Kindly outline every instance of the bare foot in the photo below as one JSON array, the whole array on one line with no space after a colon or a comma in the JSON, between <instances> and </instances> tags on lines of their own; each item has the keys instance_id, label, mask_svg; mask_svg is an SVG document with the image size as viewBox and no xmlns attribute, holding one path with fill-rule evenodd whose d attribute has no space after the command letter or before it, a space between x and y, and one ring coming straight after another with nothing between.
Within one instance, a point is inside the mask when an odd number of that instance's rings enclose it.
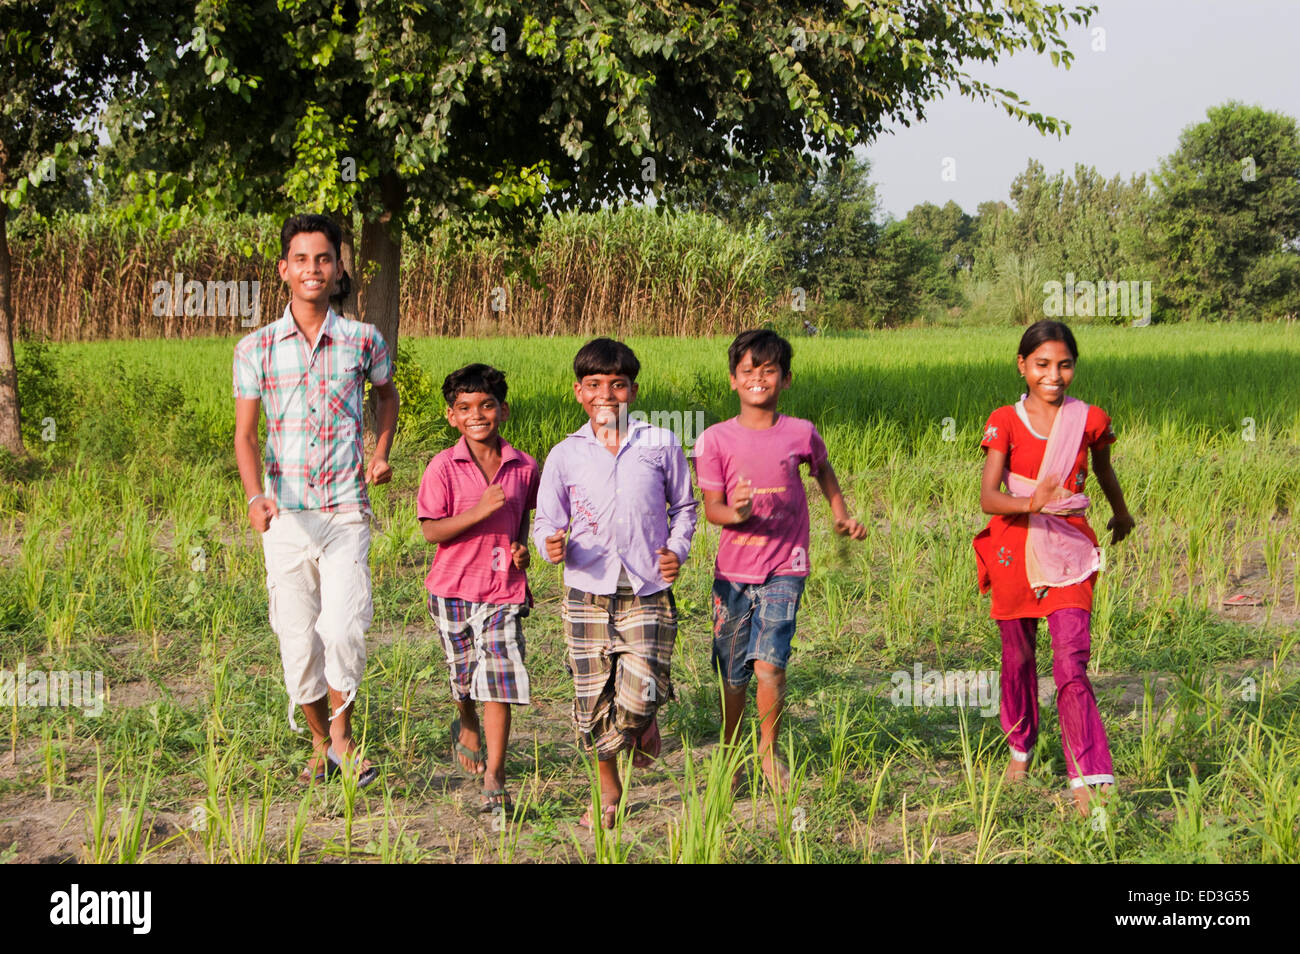
<instances>
[{"instance_id":1,"label":"bare foot","mask_svg":"<svg viewBox=\"0 0 1300 954\"><path fill-rule=\"evenodd\" d=\"M762 756L762 772L768 783L780 791L788 786L790 777L788 768L780 760L775 757L770 748Z\"/></svg>"},{"instance_id":2,"label":"bare foot","mask_svg":"<svg viewBox=\"0 0 1300 954\"><path fill-rule=\"evenodd\" d=\"M617 811L617 805L608 805L602 807L601 818L602 827L609 830L614 828ZM588 829L592 828L591 808L589 806L578 821L580 826Z\"/></svg>"},{"instance_id":3,"label":"bare foot","mask_svg":"<svg viewBox=\"0 0 1300 954\"><path fill-rule=\"evenodd\" d=\"M1005 780L1009 782L1017 782L1022 781L1027 777L1029 770L1029 760L1018 760L1013 758L1009 760L1004 776Z\"/></svg>"},{"instance_id":4,"label":"bare foot","mask_svg":"<svg viewBox=\"0 0 1300 954\"><path fill-rule=\"evenodd\" d=\"M662 749L662 741L657 724L657 717L652 717L651 721L634 741L632 762L635 767L642 768L652 767L654 759L658 757Z\"/></svg>"},{"instance_id":5,"label":"bare foot","mask_svg":"<svg viewBox=\"0 0 1300 954\"><path fill-rule=\"evenodd\" d=\"M1077 810L1082 817L1086 818L1090 816L1094 810L1094 806L1104 809L1109 801L1109 797L1113 790L1113 786L1109 784L1105 784L1095 787L1086 785L1071 789Z\"/></svg>"}]
</instances>

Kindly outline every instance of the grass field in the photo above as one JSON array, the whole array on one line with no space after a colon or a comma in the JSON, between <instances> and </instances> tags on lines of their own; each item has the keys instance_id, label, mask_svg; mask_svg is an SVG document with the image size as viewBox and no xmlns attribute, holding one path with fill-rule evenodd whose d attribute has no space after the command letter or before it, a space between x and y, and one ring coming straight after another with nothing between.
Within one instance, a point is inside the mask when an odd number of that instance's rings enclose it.
<instances>
[{"instance_id":1,"label":"grass field","mask_svg":"<svg viewBox=\"0 0 1300 954\"><path fill-rule=\"evenodd\" d=\"M12 704L0 713L0 860L205 861L1082 861L1300 861L1299 525L1293 513L1300 490L1300 328L1277 325L1076 329L1082 354L1071 394L1107 409L1116 423L1115 467L1139 526L1125 543L1109 548L1095 599L1092 674L1112 746L1121 796L1106 815L1080 821L1069 806L1054 707L1047 704L1030 784L1007 790L999 783L1006 755L996 718L970 706L894 706L891 676L897 672L997 670L999 642L975 583L971 538L987 519L978 512L979 440L988 412L1019 397L1014 329L914 330L795 342L794 385L781 410L816 422L868 539L858 544L830 535L828 510L809 481L814 526L811 573L790 671L787 741L796 782L786 794L747 784L732 801L729 762L753 757L718 746L718 694L709 670L709 587L718 531L702 521L677 590L682 619L674 669L677 698L661 710L665 758L633 779L618 829L595 837L572 824L591 798L590 773L572 738L558 609L559 571L535 558L530 576L539 604L526 625L534 703L516 717L508 766L520 813L511 819L478 816L475 784L458 776L448 754L449 697L443 661L422 602L422 581L431 556L414 515L415 486L429 457L450 442L437 386L448 371L475 359L501 366L512 385L507 439L537 457L583 421L568 370L579 339L414 340L406 344L394 482L376 491L372 562L376 610L367 675L357 702L369 754L384 766L383 782L362 793L334 784L303 791L294 782L308 745L288 729L277 649L268 625L264 564L233 467L230 339L86 344L20 349L24 411L36 464L12 465L0 493L0 669L103 671L109 694L102 713ZM726 378L726 339L632 339L643 366L638 408L716 421L735 413ZM1093 527L1103 528L1111 513L1094 484ZM1260 605L1228 608L1222 601L1242 592ZM1039 670L1050 690L1050 652L1043 646Z\"/></svg>"}]
</instances>

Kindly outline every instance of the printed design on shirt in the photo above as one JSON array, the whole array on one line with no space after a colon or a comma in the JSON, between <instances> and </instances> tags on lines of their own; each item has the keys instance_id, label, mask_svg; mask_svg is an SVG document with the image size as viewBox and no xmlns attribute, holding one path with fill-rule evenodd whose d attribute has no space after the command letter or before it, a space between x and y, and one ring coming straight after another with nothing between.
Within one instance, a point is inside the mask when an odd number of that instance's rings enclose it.
<instances>
[{"instance_id":1,"label":"printed design on shirt","mask_svg":"<svg viewBox=\"0 0 1300 954\"><path fill-rule=\"evenodd\" d=\"M1086 474L1086 470L1080 470L1076 476L1076 490L1082 490L1085 482Z\"/></svg>"},{"instance_id":2,"label":"printed design on shirt","mask_svg":"<svg viewBox=\"0 0 1300 954\"><path fill-rule=\"evenodd\" d=\"M500 546L495 546L492 551L491 564L491 570L494 572L500 572L506 570L508 562L506 549Z\"/></svg>"},{"instance_id":3,"label":"printed design on shirt","mask_svg":"<svg viewBox=\"0 0 1300 954\"><path fill-rule=\"evenodd\" d=\"M1004 546L998 549L997 554L998 562L1003 566L1008 567L1012 565L1014 558L1011 550Z\"/></svg>"},{"instance_id":4,"label":"printed design on shirt","mask_svg":"<svg viewBox=\"0 0 1300 954\"><path fill-rule=\"evenodd\" d=\"M808 567L807 553L804 547L797 546L792 549L790 566L792 570L796 572L802 572L806 571Z\"/></svg>"},{"instance_id":5,"label":"printed design on shirt","mask_svg":"<svg viewBox=\"0 0 1300 954\"><path fill-rule=\"evenodd\" d=\"M569 492L573 519L575 523L580 518L586 522L592 533L598 533L598 521L594 506L581 487L571 484L568 488Z\"/></svg>"},{"instance_id":6,"label":"printed design on shirt","mask_svg":"<svg viewBox=\"0 0 1300 954\"><path fill-rule=\"evenodd\" d=\"M764 535L751 533L737 533L730 541L731 545L742 546L762 546L766 544L768 538Z\"/></svg>"},{"instance_id":7,"label":"printed design on shirt","mask_svg":"<svg viewBox=\"0 0 1300 954\"><path fill-rule=\"evenodd\" d=\"M984 432L983 443L988 443L997 438L999 427L992 425L988 425Z\"/></svg>"}]
</instances>

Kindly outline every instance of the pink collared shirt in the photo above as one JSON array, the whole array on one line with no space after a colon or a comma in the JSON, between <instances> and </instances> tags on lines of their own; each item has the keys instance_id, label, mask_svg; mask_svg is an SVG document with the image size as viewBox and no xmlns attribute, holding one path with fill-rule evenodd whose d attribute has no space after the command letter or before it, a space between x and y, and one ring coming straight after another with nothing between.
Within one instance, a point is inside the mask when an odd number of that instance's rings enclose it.
<instances>
[{"instance_id":1,"label":"pink collared shirt","mask_svg":"<svg viewBox=\"0 0 1300 954\"><path fill-rule=\"evenodd\" d=\"M536 506L540 470L535 459L501 439L501 465L491 483L502 485L506 497L504 506L457 537L438 546L426 582L427 590L438 597L463 599L475 603L514 604L530 603L525 573L514 566L510 551L511 541L519 540L521 523ZM489 484L473 457L464 436L454 446L437 454L426 467L417 496L417 516L421 519L441 519L465 512L476 505Z\"/></svg>"}]
</instances>

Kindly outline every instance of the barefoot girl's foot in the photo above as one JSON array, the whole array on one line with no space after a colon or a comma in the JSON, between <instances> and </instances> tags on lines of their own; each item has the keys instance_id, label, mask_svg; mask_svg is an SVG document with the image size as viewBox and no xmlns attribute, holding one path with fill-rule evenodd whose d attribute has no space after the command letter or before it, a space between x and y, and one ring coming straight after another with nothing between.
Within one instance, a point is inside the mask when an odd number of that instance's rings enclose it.
<instances>
[{"instance_id":1,"label":"barefoot girl's foot","mask_svg":"<svg viewBox=\"0 0 1300 954\"><path fill-rule=\"evenodd\" d=\"M1028 776L1029 764L1028 758L1023 760L1012 757L1009 761L1004 774L1005 779L1009 782L1016 782L1024 780Z\"/></svg>"}]
</instances>

